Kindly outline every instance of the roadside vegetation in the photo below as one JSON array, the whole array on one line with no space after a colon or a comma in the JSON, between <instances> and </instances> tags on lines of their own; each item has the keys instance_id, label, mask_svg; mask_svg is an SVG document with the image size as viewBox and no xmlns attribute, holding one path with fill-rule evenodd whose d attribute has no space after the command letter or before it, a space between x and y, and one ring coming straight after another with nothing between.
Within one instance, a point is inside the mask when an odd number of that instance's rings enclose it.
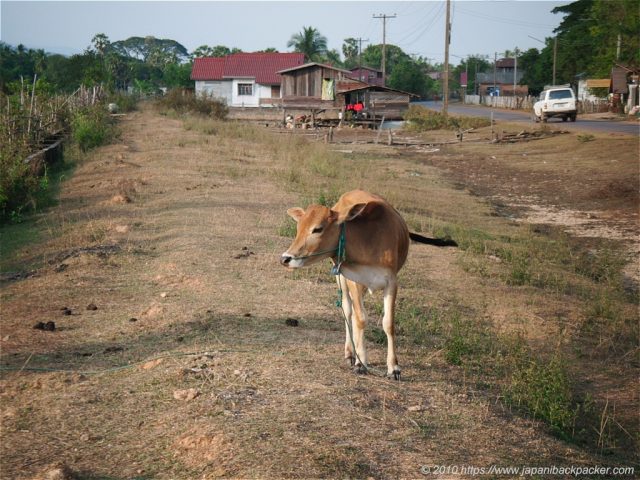
<instances>
[{"instance_id":1,"label":"roadside vegetation","mask_svg":"<svg viewBox=\"0 0 640 480\"><path fill-rule=\"evenodd\" d=\"M411 105L404 115L404 119L407 123L405 128L411 131L418 132L436 130L466 130L489 126L491 121L485 118L464 116L444 115L441 112L432 110L421 106Z\"/></svg>"},{"instance_id":2,"label":"roadside vegetation","mask_svg":"<svg viewBox=\"0 0 640 480\"><path fill-rule=\"evenodd\" d=\"M187 92L181 89L172 89L157 100L157 104L163 114L168 115L175 115L194 114L204 116L212 119L223 120L228 116L228 108L225 103L214 98L201 95L196 95L191 92Z\"/></svg>"},{"instance_id":3,"label":"roadside vegetation","mask_svg":"<svg viewBox=\"0 0 640 480\"><path fill-rule=\"evenodd\" d=\"M59 183L55 176L67 169L75 156L74 149L84 152L111 141L117 134L115 125L107 110L107 99L100 88L89 89L81 88L71 95L46 93L36 79L30 87L22 83L13 85L8 94L0 93L0 102L3 106L0 113L0 222L20 222L25 214L32 212L51 202L50 194L52 185ZM73 142L66 141L66 158L55 158L52 164L40 151L45 147L63 138L69 138ZM128 103L131 109L131 100L127 99Z\"/></svg>"}]
</instances>

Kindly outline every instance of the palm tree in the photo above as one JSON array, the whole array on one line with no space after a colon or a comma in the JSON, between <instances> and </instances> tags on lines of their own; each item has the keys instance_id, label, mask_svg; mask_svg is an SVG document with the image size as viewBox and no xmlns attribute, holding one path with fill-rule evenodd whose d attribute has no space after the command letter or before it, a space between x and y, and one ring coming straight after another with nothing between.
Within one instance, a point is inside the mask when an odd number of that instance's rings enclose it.
<instances>
[{"instance_id":1,"label":"palm tree","mask_svg":"<svg viewBox=\"0 0 640 480\"><path fill-rule=\"evenodd\" d=\"M327 38L321 34L318 30L312 27L303 27L302 31L293 35L287 44L287 47L294 47L295 52L304 53L306 61L315 61L320 60L323 55L327 53Z\"/></svg>"}]
</instances>

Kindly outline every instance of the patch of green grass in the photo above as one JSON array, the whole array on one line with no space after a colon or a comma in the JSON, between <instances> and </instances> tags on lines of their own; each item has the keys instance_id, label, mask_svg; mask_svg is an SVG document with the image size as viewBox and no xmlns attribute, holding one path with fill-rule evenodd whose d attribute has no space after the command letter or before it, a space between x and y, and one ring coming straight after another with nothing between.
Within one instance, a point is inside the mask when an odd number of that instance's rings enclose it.
<instances>
[{"instance_id":1,"label":"patch of green grass","mask_svg":"<svg viewBox=\"0 0 640 480\"><path fill-rule=\"evenodd\" d=\"M577 140L581 143L586 143L595 140L595 136L590 134L581 134L577 135Z\"/></svg>"},{"instance_id":2,"label":"patch of green grass","mask_svg":"<svg viewBox=\"0 0 640 480\"><path fill-rule=\"evenodd\" d=\"M295 238L297 231L297 225L295 221L287 216L278 228L277 230L277 234L282 237Z\"/></svg>"},{"instance_id":3,"label":"patch of green grass","mask_svg":"<svg viewBox=\"0 0 640 480\"><path fill-rule=\"evenodd\" d=\"M532 274L531 257L528 252L517 252L519 253L511 258L510 267L507 279L507 284L516 286L529 285L532 280Z\"/></svg>"},{"instance_id":4,"label":"patch of green grass","mask_svg":"<svg viewBox=\"0 0 640 480\"><path fill-rule=\"evenodd\" d=\"M572 258L575 272L592 280L598 283L604 283L620 281L621 271L625 263L624 259L620 253L615 252L608 248L604 248L598 251L584 251L580 252Z\"/></svg>"},{"instance_id":5,"label":"patch of green grass","mask_svg":"<svg viewBox=\"0 0 640 480\"><path fill-rule=\"evenodd\" d=\"M574 425L577 415L577 410L572 399L572 386L561 359L555 358L548 362L527 358L516 364L504 393L508 404L517 408L524 409L534 417L545 421L555 433L564 438L570 438L572 434Z\"/></svg>"},{"instance_id":6,"label":"patch of green grass","mask_svg":"<svg viewBox=\"0 0 640 480\"><path fill-rule=\"evenodd\" d=\"M421 308L414 305L399 305L396 311L395 320L397 333L406 337L411 340L414 344L425 345L433 344L434 338L442 332L443 324L446 320L446 314L442 311L434 307Z\"/></svg>"},{"instance_id":7,"label":"patch of green grass","mask_svg":"<svg viewBox=\"0 0 640 480\"><path fill-rule=\"evenodd\" d=\"M382 328L376 327L374 326L365 330L365 334L368 341L380 345L385 345L387 340L386 334Z\"/></svg>"},{"instance_id":8,"label":"patch of green grass","mask_svg":"<svg viewBox=\"0 0 640 480\"><path fill-rule=\"evenodd\" d=\"M444 350L444 355L446 360L451 364L460 366L463 365L475 368L483 363L483 358L490 350L490 344L493 338L488 327L484 322L476 320L456 314L452 318L445 333Z\"/></svg>"}]
</instances>

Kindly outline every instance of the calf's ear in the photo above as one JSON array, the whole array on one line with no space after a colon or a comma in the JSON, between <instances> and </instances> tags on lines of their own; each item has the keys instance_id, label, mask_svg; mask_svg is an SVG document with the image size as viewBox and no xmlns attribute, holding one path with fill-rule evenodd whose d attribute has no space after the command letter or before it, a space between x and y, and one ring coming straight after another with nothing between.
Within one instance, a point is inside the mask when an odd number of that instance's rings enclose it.
<instances>
[{"instance_id":1,"label":"calf's ear","mask_svg":"<svg viewBox=\"0 0 640 480\"><path fill-rule=\"evenodd\" d=\"M291 208L287 210L287 214L297 222L303 217L305 212L303 209L297 207L295 208Z\"/></svg>"},{"instance_id":2,"label":"calf's ear","mask_svg":"<svg viewBox=\"0 0 640 480\"><path fill-rule=\"evenodd\" d=\"M372 206L368 203L359 203L350 207L348 211L339 215L339 223L351 221L355 219L363 216L368 213Z\"/></svg>"}]
</instances>

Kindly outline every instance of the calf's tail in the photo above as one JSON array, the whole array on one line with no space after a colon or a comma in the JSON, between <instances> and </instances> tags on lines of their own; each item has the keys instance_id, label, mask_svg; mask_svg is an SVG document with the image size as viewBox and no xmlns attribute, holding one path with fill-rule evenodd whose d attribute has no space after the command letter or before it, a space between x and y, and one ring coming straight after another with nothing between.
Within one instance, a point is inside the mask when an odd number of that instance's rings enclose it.
<instances>
[{"instance_id":1,"label":"calf's tail","mask_svg":"<svg viewBox=\"0 0 640 480\"><path fill-rule=\"evenodd\" d=\"M409 235L411 240L420 243L441 247L450 247L448 246L455 247L459 245L455 241L451 239L447 239L431 238L425 237L416 233L410 232Z\"/></svg>"}]
</instances>

